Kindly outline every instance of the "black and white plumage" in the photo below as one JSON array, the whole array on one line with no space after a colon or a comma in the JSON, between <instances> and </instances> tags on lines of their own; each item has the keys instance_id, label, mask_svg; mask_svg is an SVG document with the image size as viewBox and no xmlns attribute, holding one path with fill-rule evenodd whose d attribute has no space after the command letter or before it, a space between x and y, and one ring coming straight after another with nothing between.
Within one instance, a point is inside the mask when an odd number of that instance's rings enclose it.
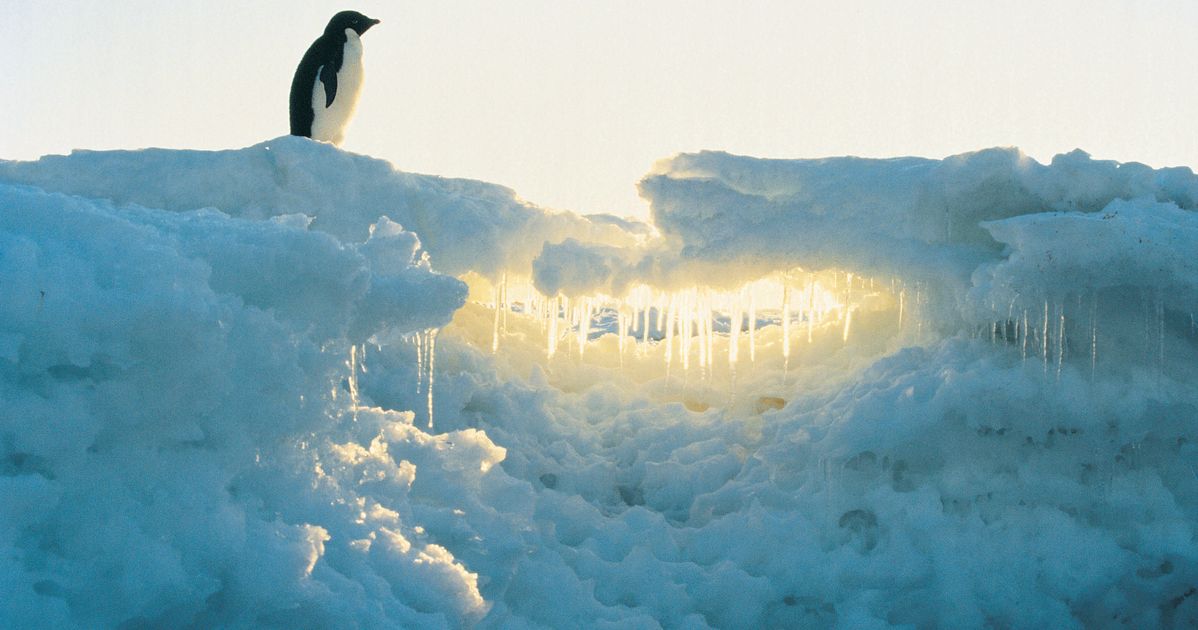
<instances>
[{"instance_id":1,"label":"black and white plumage","mask_svg":"<svg viewBox=\"0 0 1198 630\"><path fill-rule=\"evenodd\" d=\"M333 16L321 37L315 40L301 59L294 76L290 93L290 133L340 145L344 137L344 131L356 108L362 82L362 47L360 36L381 20L369 18L355 11L343 11Z\"/></svg>"}]
</instances>

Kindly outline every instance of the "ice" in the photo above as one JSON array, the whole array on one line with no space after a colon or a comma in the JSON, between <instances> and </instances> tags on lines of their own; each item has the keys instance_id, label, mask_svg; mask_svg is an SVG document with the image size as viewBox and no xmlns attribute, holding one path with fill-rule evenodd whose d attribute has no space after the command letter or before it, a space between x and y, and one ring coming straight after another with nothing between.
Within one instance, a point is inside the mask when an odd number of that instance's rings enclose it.
<instances>
[{"instance_id":1,"label":"ice","mask_svg":"<svg viewBox=\"0 0 1198 630\"><path fill-rule=\"evenodd\" d=\"M293 136L285 136L242 149L222 151L185 151L158 149L135 151L76 151L66 156L47 156L35 162L0 162L0 181L32 185L48 191L175 211L217 208L228 215L250 219L311 217L310 229L330 234L342 242L361 242L367 239L369 227L383 214L418 235L425 251L430 253L439 271L456 275L472 271L500 272L505 269L521 269L523 274L545 242L558 242L570 237L619 246L633 242L643 225L605 217L587 218L570 213L549 211L521 200L509 188L481 182L404 173L385 162Z\"/></svg>"},{"instance_id":2,"label":"ice","mask_svg":"<svg viewBox=\"0 0 1198 630\"><path fill-rule=\"evenodd\" d=\"M1187 627L1198 624L1198 428L1198 303L1198 185L1191 171L1098 161L1076 151L1042 166L1009 148L939 159L760 160L713 152L664 160L640 185L653 209L653 224L544 211L499 186L400 173L387 163L302 139L283 138L240 150L88 152L0 166L0 620L0 627Z\"/></svg>"},{"instance_id":3,"label":"ice","mask_svg":"<svg viewBox=\"0 0 1198 630\"><path fill-rule=\"evenodd\" d=\"M322 579L327 554L340 554L349 528L357 527L335 507L319 508L297 490L317 481L305 473L314 452L296 446L326 442L363 414L358 397L360 342L367 337L406 333L410 326L446 323L463 301L465 285L447 276L433 274L417 254L415 237L397 230L377 231L362 243L344 243L292 223L237 219L211 209L175 213L48 193L33 188L0 184L0 274L7 299L0 301L0 326L16 342L0 371L3 544L8 549L1 573L7 595L0 606L0 626L111 627L124 623L173 624L185 620L202 625L333 623L337 607L318 604L323 588L329 595L339 591L348 606L362 597ZM394 598L384 608L361 607L362 619L419 621L422 615ZM401 555L382 561L381 567L416 566L422 542L406 561ZM329 385L349 376L350 396L336 399ZM207 607L205 600L213 596L229 604ZM351 419L348 425L330 424L330 417Z\"/></svg>"},{"instance_id":4,"label":"ice","mask_svg":"<svg viewBox=\"0 0 1198 630\"><path fill-rule=\"evenodd\" d=\"M534 281L547 294L622 296L637 281L672 290L686 287L689 278L701 278L715 289L731 288L794 268L813 271L833 269L875 277L900 276L901 320L906 319L907 286L929 287L917 297L929 307L916 325L957 325L953 318L977 319L980 304L1016 304L1020 301L987 289L995 280L973 276L997 266L1000 271L1029 275L1019 267L1026 260L1038 265L1040 258L1004 253L1004 246L1017 250L1078 245L1087 238L1099 238L1126 252L1132 238L1155 238L1162 249L1130 263L1129 276L1140 277L1157 256L1178 256L1177 243L1192 238L1190 222L1198 197L1198 178L1187 168L1153 170L1145 165L1093 160L1080 151L1058 156L1048 165L1039 164L1013 149L992 149L936 161L910 158L892 159L759 160L713 152L681 155L661 163L641 184L641 192L650 202L660 239L642 240L636 250L573 240L546 246L534 264ZM1046 273L1010 279L1018 285L1055 287L1054 294L1108 284L1124 276L1118 272L1088 285L1110 248L1089 246L1084 254L1046 258L1046 265L1063 269L1049 282ZM1192 278L1193 269L1180 269L1181 261L1159 261L1166 272ZM1192 289L1184 288L1186 304L1193 303ZM1114 222L1106 227L1088 224Z\"/></svg>"},{"instance_id":5,"label":"ice","mask_svg":"<svg viewBox=\"0 0 1198 630\"><path fill-rule=\"evenodd\" d=\"M422 345L427 349L427 374L425 378L425 384L427 403L426 407L427 411L427 426L430 431L434 430L434 387L436 360L436 347L437 329L432 329L424 333L424 337L425 341Z\"/></svg>"}]
</instances>

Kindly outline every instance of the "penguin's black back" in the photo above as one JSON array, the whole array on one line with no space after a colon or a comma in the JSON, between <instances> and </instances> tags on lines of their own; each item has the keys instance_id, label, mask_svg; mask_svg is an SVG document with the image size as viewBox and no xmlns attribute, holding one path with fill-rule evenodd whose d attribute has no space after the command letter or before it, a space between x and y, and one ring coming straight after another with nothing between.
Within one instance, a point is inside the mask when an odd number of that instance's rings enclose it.
<instances>
[{"instance_id":1,"label":"penguin's black back","mask_svg":"<svg viewBox=\"0 0 1198 630\"><path fill-rule=\"evenodd\" d=\"M290 135L311 137L312 129L315 113L312 108L313 90L319 73L325 85L327 100L326 107L332 103L336 93L336 77L342 66L346 39L344 32L326 32L311 45L302 58L295 72L290 93Z\"/></svg>"}]
</instances>

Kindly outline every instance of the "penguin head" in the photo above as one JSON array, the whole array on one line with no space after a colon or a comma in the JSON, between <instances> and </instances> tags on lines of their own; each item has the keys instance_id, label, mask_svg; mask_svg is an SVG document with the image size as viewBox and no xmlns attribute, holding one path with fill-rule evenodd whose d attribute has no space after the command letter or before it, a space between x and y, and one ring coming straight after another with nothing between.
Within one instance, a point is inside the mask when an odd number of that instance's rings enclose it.
<instances>
[{"instance_id":1,"label":"penguin head","mask_svg":"<svg viewBox=\"0 0 1198 630\"><path fill-rule=\"evenodd\" d=\"M351 29L359 35L361 35L373 26L380 23L381 20L369 18L362 14L355 11L342 11L332 17L325 30L326 34L338 34L343 33L345 29Z\"/></svg>"}]
</instances>

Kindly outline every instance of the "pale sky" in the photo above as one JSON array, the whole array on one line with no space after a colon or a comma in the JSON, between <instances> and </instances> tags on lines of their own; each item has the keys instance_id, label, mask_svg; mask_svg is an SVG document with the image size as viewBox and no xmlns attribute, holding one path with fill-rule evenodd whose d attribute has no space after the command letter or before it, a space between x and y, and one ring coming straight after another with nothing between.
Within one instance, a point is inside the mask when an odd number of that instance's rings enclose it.
<instances>
[{"instance_id":1,"label":"pale sky","mask_svg":"<svg viewBox=\"0 0 1198 630\"><path fill-rule=\"evenodd\" d=\"M364 36L366 79L358 115L349 128L344 148L387 159L403 170L485 180L508 185L528 200L553 208L645 216L634 186L656 160L684 151L713 149L764 157L811 158L839 155L938 157L993 146L1017 146L1041 161L1076 147L1108 159L1198 167L1198 0L862 0L766 2L505 0L428 2L363 0L352 3L309 0L0 0L0 122L0 159L28 159L78 148L237 148L288 133L287 94L296 62L335 11L352 8L384 21Z\"/></svg>"}]
</instances>

